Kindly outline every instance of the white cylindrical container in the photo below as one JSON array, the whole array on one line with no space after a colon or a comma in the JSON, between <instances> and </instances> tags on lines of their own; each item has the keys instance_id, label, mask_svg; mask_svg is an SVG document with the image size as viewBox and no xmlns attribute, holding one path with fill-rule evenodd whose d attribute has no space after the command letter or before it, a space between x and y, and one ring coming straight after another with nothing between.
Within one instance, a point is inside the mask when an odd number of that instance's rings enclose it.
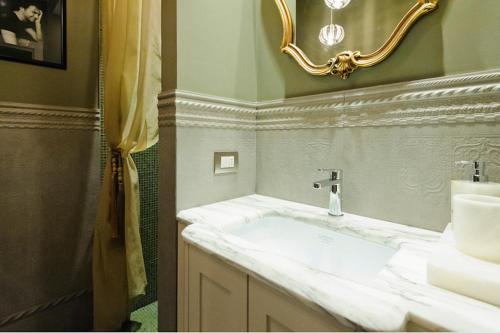
<instances>
[{"instance_id":1,"label":"white cylindrical container","mask_svg":"<svg viewBox=\"0 0 500 333\"><path fill-rule=\"evenodd\" d=\"M477 182L462 180L451 180L451 200L453 200L454 195L459 194L478 194L483 195L500 197L500 183L488 182ZM453 204L451 210L451 220L453 220Z\"/></svg>"},{"instance_id":2,"label":"white cylindrical container","mask_svg":"<svg viewBox=\"0 0 500 333\"><path fill-rule=\"evenodd\" d=\"M500 264L500 198L498 197L473 194L458 194L453 196L452 201L453 214L452 219L455 244L458 249L464 253L481 259Z\"/></svg>"},{"instance_id":3,"label":"white cylindrical container","mask_svg":"<svg viewBox=\"0 0 500 333\"><path fill-rule=\"evenodd\" d=\"M476 182L461 180L451 180L451 195L452 199L455 194L476 194L500 197L500 183L488 182Z\"/></svg>"}]
</instances>

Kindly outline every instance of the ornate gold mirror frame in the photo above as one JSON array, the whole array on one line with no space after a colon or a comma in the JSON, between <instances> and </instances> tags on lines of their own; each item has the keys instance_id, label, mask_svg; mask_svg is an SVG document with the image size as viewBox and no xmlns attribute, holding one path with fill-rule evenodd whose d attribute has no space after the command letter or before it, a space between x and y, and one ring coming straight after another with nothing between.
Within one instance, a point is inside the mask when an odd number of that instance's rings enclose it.
<instances>
[{"instance_id":1,"label":"ornate gold mirror frame","mask_svg":"<svg viewBox=\"0 0 500 333\"><path fill-rule=\"evenodd\" d=\"M318 65L312 62L302 50L298 46L293 43L294 39L294 25L286 0L274 0L280 12L283 28L283 38L281 46L281 51L292 56L308 73L319 76L331 74L339 76L343 79L347 79L353 71L361 67L371 67L385 60L395 49L415 22L424 15L436 9L439 0L417 0L417 3L405 14L387 40L379 49L372 53L368 54L363 54L359 51L344 51L339 53L334 57L329 59L326 64Z\"/></svg>"}]
</instances>

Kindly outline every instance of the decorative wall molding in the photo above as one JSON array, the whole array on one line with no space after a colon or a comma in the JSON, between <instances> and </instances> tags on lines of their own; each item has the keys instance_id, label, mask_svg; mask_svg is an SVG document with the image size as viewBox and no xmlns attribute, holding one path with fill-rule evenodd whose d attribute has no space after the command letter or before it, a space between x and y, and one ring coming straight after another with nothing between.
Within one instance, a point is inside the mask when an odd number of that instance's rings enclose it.
<instances>
[{"instance_id":1,"label":"decorative wall molding","mask_svg":"<svg viewBox=\"0 0 500 333\"><path fill-rule=\"evenodd\" d=\"M180 90L163 93L159 95L159 126L200 127L236 129L256 130L256 111L258 103L246 102L225 98L199 94Z\"/></svg>"},{"instance_id":2,"label":"decorative wall molding","mask_svg":"<svg viewBox=\"0 0 500 333\"><path fill-rule=\"evenodd\" d=\"M100 119L100 113L98 109L91 109L74 107L56 106L34 104L30 104L7 102L0 102L0 128L25 129L49 129L72 130L84 130L99 131L100 127L99 121Z\"/></svg>"},{"instance_id":3,"label":"decorative wall molding","mask_svg":"<svg viewBox=\"0 0 500 333\"><path fill-rule=\"evenodd\" d=\"M53 308L59 305L67 303L87 294L91 293L92 289L84 289L75 292L71 294L63 296L45 303L36 305L27 309L17 312L0 319L0 328L31 316L45 311Z\"/></svg>"},{"instance_id":4,"label":"decorative wall molding","mask_svg":"<svg viewBox=\"0 0 500 333\"><path fill-rule=\"evenodd\" d=\"M160 126L227 128L247 130L277 130L338 127L389 126L468 123L477 122L500 122L500 70L472 73L349 90L280 100L257 102L248 102L177 90L159 94Z\"/></svg>"}]
</instances>

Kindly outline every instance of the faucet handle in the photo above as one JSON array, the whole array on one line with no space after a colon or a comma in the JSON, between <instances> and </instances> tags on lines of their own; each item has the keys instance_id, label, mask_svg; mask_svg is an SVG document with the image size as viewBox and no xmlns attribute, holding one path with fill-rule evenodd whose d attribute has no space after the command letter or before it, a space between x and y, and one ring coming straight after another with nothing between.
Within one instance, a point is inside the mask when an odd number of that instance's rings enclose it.
<instances>
[{"instance_id":1,"label":"faucet handle","mask_svg":"<svg viewBox=\"0 0 500 333\"><path fill-rule=\"evenodd\" d=\"M330 172L331 174L331 180L338 180L342 179L342 175L343 171L342 169L318 169L318 171L323 172Z\"/></svg>"},{"instance_id":2,"label":"faucet handle","mask_svg":"<svg viewBox=\"0 0 500 333\"><path fill-rule=\"evenodd\" d=\"M483 161L456 161L455 164L461 166L467 166L471 165L473 168L472 182L487 182L488 178L485 174L485 167L486 163Z\"/></svg>"}]
</instances>

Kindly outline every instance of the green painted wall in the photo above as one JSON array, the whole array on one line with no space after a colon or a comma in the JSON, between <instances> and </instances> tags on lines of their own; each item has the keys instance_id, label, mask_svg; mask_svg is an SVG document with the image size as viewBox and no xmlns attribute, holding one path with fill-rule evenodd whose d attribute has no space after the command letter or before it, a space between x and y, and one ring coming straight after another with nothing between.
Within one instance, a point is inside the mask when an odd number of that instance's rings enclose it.
<instances>
[{"instance_id":1,"label":"green painted wall","mask_svg":"<svg viewBox=\"0 0 500 333\"><path fill-rule=\"evenodd\" d=\"M255 32L255 6L253 0L182 0L177 2L177 89L186 90L219 96L248 100L257 100L257 58Z\"/></svg>"},{"instance_id":2,"label":"green painted wall","mask_svg":"<svg viewBox=\"0 0 500 333\"><path fill-rule=\"evenodd\" d=\"M258 81L258 100L265 100L319 93L354 88L468 72L485 70L500 67L500 21L497 16L500 11L500 0L441 0L439 9L420 20L407 36L402 44L390 58L375 67L357 71L347 82L331 77L315 77L308 74L299 67L291 57L281 54L279 50L282 35L281 20L273 0L256 0L256 25Z\"/></svg>"},{"instance_id":3,"label":"green painted wall","mask_svg":"<svg viewBox=\"0 0 500 333\"><path fill-rule=\"evenodd\" d=\"M58 105L82 107L95 107L97 102L98 56L98 0L67 0L67 70L55 69L51 68L0 60L0 101L50 105Z\"/></svg>"}]
</instances>

